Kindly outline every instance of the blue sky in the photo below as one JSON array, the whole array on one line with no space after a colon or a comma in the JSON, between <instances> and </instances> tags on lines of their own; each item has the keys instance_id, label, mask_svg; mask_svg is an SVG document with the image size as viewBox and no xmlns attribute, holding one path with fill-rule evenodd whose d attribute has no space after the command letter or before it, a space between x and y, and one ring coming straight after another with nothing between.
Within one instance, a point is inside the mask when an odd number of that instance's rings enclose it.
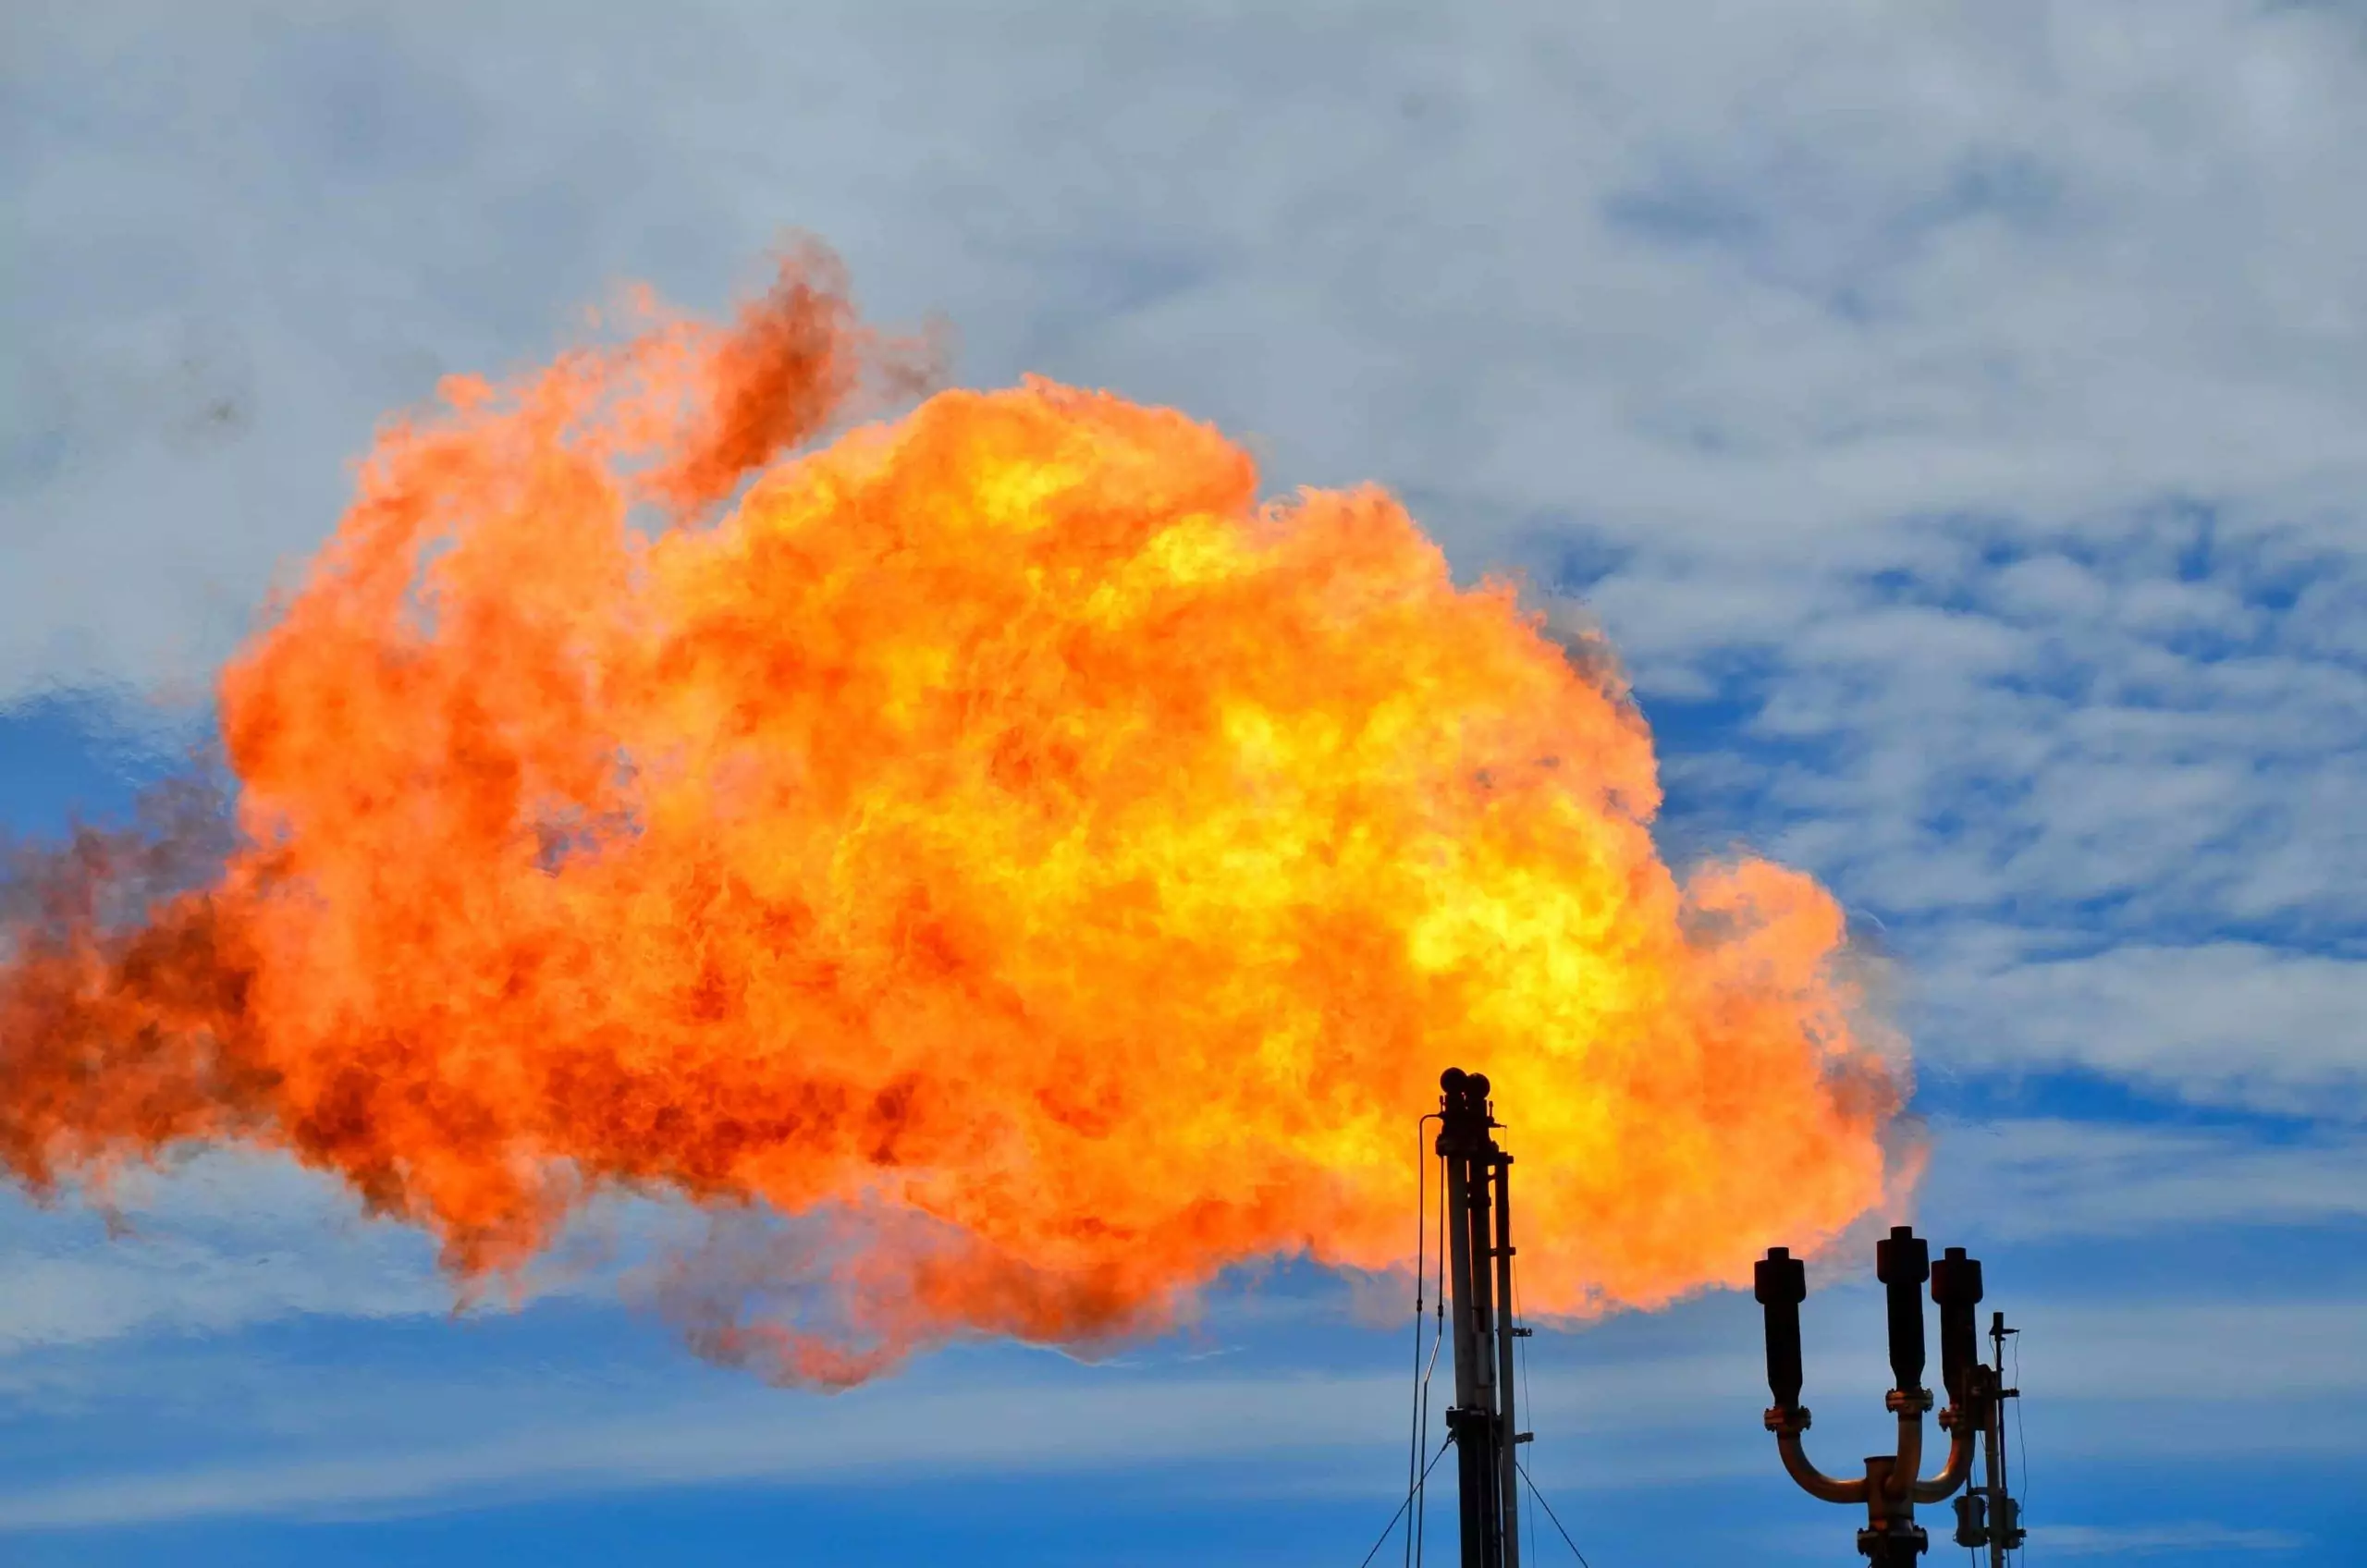
<instances>
[{"instance_id":1,"label":"blue sky","mask_svg":"<svg viewBox=\"0 0 2367 1568\"><path fill-rule=\"evenodd\" d=\"M838 246L877 320L950 319L968 385L1036 372L1184 407L1249 438L1276 486L1378 479L1400 490L1466 575L1510 568L1574 598L1618 643L1662 745L1674 857L1749 842L1825 877L1889 968L1934 1146L1919 1221L1986 1258L1993 1300L2022 1324L2032 1555L2164 1563L2342 1563L2367 1525L2367 12L2349 4L1810 5L930 5L538 6L16 6L0 28L0 826L31 838L116 813L202 733L206 687L270 586L325 535L373 423L450 371L530 363L619 276L717 308L792 226ZM784 1393L695 1361L636 1300L635 1263L687 1222L656 1205L606 1211L519 1303L456 1311L426 1245L291 1170L218 1154L132 1184L117 1235L87 1208L0 1199L0 1560L35 1564L565 1562L1355 1562L1394 1503L1404 1464L1405 1305L1296 1268L1227 1283L1190 1330L1095 1365L1006 1345L961 1346L846 1396ZM1748 1300L1717 1295L1533 1342L1538 1476L1594 1564L1848 1561L1850 1523L1776 1476ZM1879 1309L1853 1259L1810 1300L1809 1395L1830 1466L1881 1440Z\"/></svg>"}]
</instances>

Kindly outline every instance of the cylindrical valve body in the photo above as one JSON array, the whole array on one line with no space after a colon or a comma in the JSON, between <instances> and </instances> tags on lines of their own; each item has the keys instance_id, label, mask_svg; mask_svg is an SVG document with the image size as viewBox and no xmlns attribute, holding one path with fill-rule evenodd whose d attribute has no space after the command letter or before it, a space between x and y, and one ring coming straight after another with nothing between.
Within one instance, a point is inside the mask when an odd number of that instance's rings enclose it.
<instances>
[{"instance_id":1,"label":"cylindrical valve body","mask_svg":"<svg viewBox=\"0 0 2367 1568\"><path fill-rule=\"evenodd\" d=\"M1943 1379L1951 1403L1961 1407L1966 1402L1966 1379L1979 1357L1975 1308L1982 1298L1983 1287L1981 1262L1968 1256L1963 1247L1949 1247L1931 1268L1931 1296L1940 1308Z\"/></svg>"},{"instance_id":2,"label":"cylindrical valve body","mask_svg":"<svg viewBox=\"0 0 2367 1568\"><path fill-rule=\"evenodd\" d=\"M1877 1274L1887 1292L1890 1359L1897 1389L1906 1391L1919 1390L1926 1359L1925 1335L1920 1291L1930 1271L1928 1244L1907 1226L1897 1226L1877 1244Z\"/></svg>"},{"instance_id":3,"label":"cylindrical valve body","mask_svg":"<svg viewBox=\"0 0 2367 1568\"><path fill-rule=\"evenodd\" d=\"M1767 1373L1775 1405L1787 1410L1797 1408L1803 1378L1799 1308L1806 1296L1805 1266L1784 1247L1774 1247L1754 1267L1754 1295L1764 1308Z\"/></svg>"}]
</instances>

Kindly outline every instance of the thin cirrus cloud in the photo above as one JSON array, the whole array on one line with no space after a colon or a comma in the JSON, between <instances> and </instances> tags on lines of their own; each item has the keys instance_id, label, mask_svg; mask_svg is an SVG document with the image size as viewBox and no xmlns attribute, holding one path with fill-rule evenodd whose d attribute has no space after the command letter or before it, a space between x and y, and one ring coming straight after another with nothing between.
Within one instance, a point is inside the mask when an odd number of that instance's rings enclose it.
<instances>
[{"instance_id":1,"label":"thin cirrus cloud","mask_svg":"<svg viewBox=\"0 0 2367 1568\"><path fill-rule=\"evenodd\" d=\"M2002 1243L2159 1237L2211 1228L2316 1228L2367 1221L2367 1140L2355 1132L2319 1132L2268 1143L2248 1128L2119 1126L2052 1118L1939 1124L1934 1131L1939 1151L1923 1195L1928 1212L1955 1221L1949 1238Z\"/></svg>"},{"instance_id":2,"label":"thin cirrus cloud","mask_svg":"<svg viewBox=\"0 0 2367 1568\"><path fill-rule=\"evenodd\" d=\"M1241 1484L1228 1465L1266 1464L1277 1483L1368 1493L1375 1468L1402 1456L1405 1382L1397 1373L1321 1373L1286 1366L1213 1374L1204 1364L1154 1371L1012 1368L963 1376L930 1368L832 1400L825 1420L800 1402L756 1387L683 1388L676 1376L494 1373L390 1377L356 1366L292 1385L258 1408L229 1399L209 1409L206 1444L178 1463L90 1472L0 1490L0 1533L224 1518L321 1518L431 1513L570 1493L748 1483L833 1485L976 1476L1074 1476L1157 1466L1176 1496L1214 1498ZM2324 1460L2361 1439L2355 1406L2367 1366L2339 1304L2220 1304L2144 1317L2040 1298L2029 1304L2051 1334L2026 1374L2047 1390L2042 1438L2050 1466L2097 1459ZM1529 1413L1557 1441L1539 1454L1540 1480L1561 1489L1614 1489L1748 1476L1766 1464L1748 1396L1757 1363L1725 1342L1724 1303L1685 1308L1665 1324L1627 1320L1585 1342L1564 1343ZM1873 1402L1843 1396L1881 1388L1880 1302L1871 1291L1821 1296L1809 1324L1811 1380L1839 1448L1879 1423ZM2202 1361L2173 1386L2152 1375L2203 1344L2260 1346L2242 1366ZM2177 1420L2129 1419L2152 1409L2176 1410Z\"/></svg>"},{"instance_id":3,"label":"thin cirrus cloud","mask_svg":"<svg viewBox=\"0 0 2367 1568\"><path fill-rule=\"evenodd\" d=\"M0 1301L0 1353L18 1354L142 1338L218 1335L304 1315L368 1320L448 1317L459 1308L507 1312L555 1298L632 1295L641 1262L693 1242L709 1221L683 1206L629 1200L595 1206L551 1260L471 1305L435 1270L432 1243L394 1221L366 1219L335 1182L267 1158L215 1153L188 1163L171 1177L129 1176L113 1196L107 1219L68 1206L48 1213L14 1207L0 1216L0 1240L13 1259ZM2367 1220L2367 1148L2355 1134L2331 1131L2267 1145L2241 1128L2116 1127L2042 1118L1934 1125L1938 1155L1923 1196L1925 1224L1974 1245L2138 1239L2242 1228L2311 1231ZM1288 1307L1287 1300L1229 1302L1231 1320ZM1386 1317L1393 1322L1400 1303L1391 1292Z\"/></svg>"},{"instance_id":4,"label":"thin cirrus cloud","mask_svg":"<svg viewBox=\"0 0 2367 1568\"><path fill-rule=\"evenodd\" d=\"M2148 1556L2193 1552L2289 1552L2311 1544L2309 1537L2290 1530L2269 1527L2234 1527L2204 1522L2179 1522L2157 1525L2113 1526L2069 1525L2054 1526L2048 1533L2050 1551L2076 1557Z\"/></svg>"}]
</instances>

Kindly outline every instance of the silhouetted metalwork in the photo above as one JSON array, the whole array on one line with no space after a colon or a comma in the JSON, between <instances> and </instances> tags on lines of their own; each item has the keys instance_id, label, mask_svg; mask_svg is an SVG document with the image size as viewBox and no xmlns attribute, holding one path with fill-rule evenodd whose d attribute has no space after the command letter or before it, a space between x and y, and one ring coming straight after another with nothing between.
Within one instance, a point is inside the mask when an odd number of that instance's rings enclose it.
<instances>
[{"instance_id":1,"label":"silhouetted metalwork","mask_svg":"<svg viewBox=\"0 0 2367 1568\"><path fill-rule=\"evenodd\" d=\"M1446 1417L1457 1451L1463 1568L1516 1568L1519 1561L1516 1447L1528 1437L1516 1429L1514 1386L1515 1329L1511 1309L1513 1259L1508 1172L1514 1160L1495 1144L1488 1078L1452 1068L1441 1075L1441 1131L1435 1147L1444 1165L1455 1400Z\"/></svg>"},{"instance_id":2,"label":"silhouetted metalwork","mask_svg":"<svg viewBox=\"0 0 2367 1568\"><path fill-rule=\"evenodd\" d=\"M2003 1401L2019 1390L2001 1388L2003 1316L1994 1317L1991 1335L1999 1348L1997 1366L1980 1363L1974 1309L1983 1296L1981 1264L1954 1246L1933 1264L1926 1243L1902 1225L1876 1244L1876 1271L1886 1293L1889 1354L1895 1383L1884 1403L1898 1419L1895 1452L1866 1457L1863 1478L1839 1479L1819 1471L1806 1455L1801 1437L1810 1427L1810 1412L1798 1402L1803 1382L1798 1309L1806 1295L1805 1267L1784 1247L1772 1248L1755 1268L1755 1295L1764 1311L1768 1381L1774 1401L1763 1422L1775 1436L1784 1467L1803 1490L1825 1501L1866 1506L1868 1525L1857 1534L1858 1550L1877 1568L1907 1568L1929 1548L1926 1531L1915 1522L1914 1505L1945 1500L1969 1478L1976 1441L1986 1441L1988 1483L1957 1500L1956 1542L1968 1547L1988 1546L1993 1566L2024 1538L2005 1476ZM1950 1401L1937 1421L1950 1438L1947 1457L1936 1476L1921 1478L1923 1415L1932 1405L1932 1393L1922 1386L1927 1347L1920 1293L1926 1280L1941 1317L1942 1380Z\"/></svg>"}]
</instances>

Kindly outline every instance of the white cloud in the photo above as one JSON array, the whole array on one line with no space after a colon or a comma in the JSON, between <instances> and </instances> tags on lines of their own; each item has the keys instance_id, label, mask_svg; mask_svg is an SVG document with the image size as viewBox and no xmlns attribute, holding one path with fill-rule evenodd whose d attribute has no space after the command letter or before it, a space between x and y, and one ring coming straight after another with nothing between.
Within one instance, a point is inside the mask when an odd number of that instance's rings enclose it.
<instances>
[{"instance_id":1,"label":"white cloud","mask_svg":"<svg viewBox=\"0 0 2367 1568\"><path fill-rule=\"evenodd\" d=\"M1691 742L1692 832L1761 834L1896 932L1935 1077L2088 1069L2165 1094L2355 1122L2367 1106L2367 34L2336 10L2197 0L1927 5L978 6L852 0L839 6L681 5L663 30L626 8L568 6L55 6L0 50L0 194L14 225L0 362L0 695L122 680L196 699L271 579L325 535L372 422L448 371L522 364L568 336L574 309L625 276L711 308L789 224L837 243L880 315L950 314L975 383L1035 370L1183 406L1255 437L1277 484L1378 478L1403 488L1462 569L1588 561L1591 603L1654 700L1731 698L1745 728ZM762 1392L695 1406L643 1385L555 1406L547 1388L336 1387L334 1408L274 1381L272 1418L308 1440L0 1494L0 1528L448 1506L497 1495L906 1467L1200 1465L1258 1434L1316 1462L1399 1427L1395 1379L1156 1378L1118 1368L1079 1388L886 1386L822 1406ZM76 1357L309 1314L370 1319L450 1308L419 1239L354 1220L339 1194L268 1173L227 1179L215 1208L160 1192L132 1241L104 1248L71 1216L0 1216L0 1340L11 1389L57 1389ZM2032 1439L2064 1468L2128 1453L2367 1453L2355 1303L2051 1301L2017 1293L2031 1340ZM2361 1153L2339 1129L2266 1147L2250 1133L2028 1122L1943 1132L1931 1206L1988 1219L1999 1244L2358 1223ZM1640 1485L1762 1467L1747 1304L1722 1297L1546 1390L1539 1426L1579 1435L1540 1480ZM1840 1291L1817 1299L1821 1436L1879 1425L1872 1306ZM2263 1532L2202 1526L2056 1527L2049 1550L2272 1550ZM2189 1396L2175 1415L2130 1428L2128 1402Z\"/></svg>"},{"instance_id":2,"label":"white cloud","mask_svg":"<svg viewBox=\"0 0 2367 1568\"><path fill-rule=\"evenodd\" d=\"M472 1305L436 1268L432 1240L402 1225L363 1218L353 1196L332 1181L276 1158L214 1152L166 1171L128 1171L109 1196L109 1213L74 1195L43 1208L18 1200L0 1205L0 1359L16 1358L13 1375L27 1377L42 1354L82 1346L222 1333L302 1317L364 1320L482 1311L500 1316L558 1296L634 1303L635 1268L705 1234L705 1219L689 1207L640 1200L600 1202L581 1215L558 1247L522 1280L499 1283ZM2354 1134L2323 1133L2269 1145L2247 1130L2125 1126L2041 1119L1937 1126L1932 1173L1920 1199L1924 1224L1951 1242L2008 1246L2051 1241L2104 1242L2220 1228L2341 1227L2367 1220L2367 1149ZM1297 1298L1224 1287L1212 1297L1227 1336L1271 1334L1336 1309ZM1646 1409L1647 1382L1664 1383L1671 1373L1657 1365L1638 1374L1606 1366L1594 1373ZM1734 1366L1701 1369L1701 1387L1735 1382ZM1393 1322L1402 1303L1391 1294L1384 1320ZM1854 1279L1857 1264L1840 1259L1839 1278ZM1369 1319L1349 1301L1335 1310Z\"/></svg>"},{"instance_id":3,"label":"white cloud","mask_svg":"<svg viewBox=\"0 0 2367 1568\"><path fill-rule=\"evenodd\" d=\"M0 484L0 692L118 675L198 692L273 571L320 540L372 420L448 368L503 367L548 351L581 304L628 274L712 306L783 225L806 225L846 249L864 293L891 317L943 308L964 332L967 376L996 383L1029 368L1178 403L1257 435L1281 481L1380 478L1404 487L1463 565L1553 562L1576 536L1613 570L1592 592L1650 696L1705 691L1734 655L1761 662L1760 739L1817 755L1740 767L1787 826L1780 843L1870 910L1993 926L2067 908L2142 942L2200 919L2356 933L2367 916L2360 494L2367 473L2367 220L2340 198L2367 165L2367 51L2347 16L2227 1L1881 7L1831 0L1811 7L1019 6L711 5L684 11L660 43L628 13L530 6L379 14L253 6L244 25L164 6L54 15L12 52L6 195L21 233Z\"/></svg>"},{"instance_id":4,"label":"white cloud","mask_svg":"<svg viewBox=\"0 0 2367 1568\"><path fill-rule=\"evenodd\" d=\"M2159 1525L2106 1526L2076 1525L2050 1525L2043 1533L2048 1552L2071 1556L2127 1555L2131 1556L2238 1551L2290 1551L2312 1544L2307 1537L2285 1529L2236 1527L2206 1522L2177 1522Z\"/></svg>"},{"instance_id":5,"label":"white cloud","mask_svg":"<svg viewBox=\"0 0 2367 1568\"><path fill-rule=\"evenodd\" d=\"M2290 1142L2264 1143L2251 1131L2130 1126L2041 1119L1938 1127L1932 1174L1921 1195L1925 1216L1944 1216L1950 1238L2017 1243L2048 1239L2099 1239L2192 1231L2201 1228L2342 1225L2367 1221L2367 1143L2355 1136L2315 1135Z\"/></svg>"},{"instance_id":6,"label":"white cloud","mask_svg":"<svg viewBox=\"0 0 2367 1568\"><path fill-rule=\"evenodd\" d=\"M51 1430L63 1437L146 1416L193 1379L218 1378L240 1397L206 1399L186 1439L147 1464L0 1490L0 1531L67 1530L227 1517L313 1518L441 1512L545 1497L724 1484L841 1487L976 1476L1077 1476L1157 1466L1171 1497L1213 1497L1258 1488L1361 1494L1404 1462L1406 1385L1393 1336L1360 1336L1357 1344L1392 1352L1389 1370L1322 1373L1260 1365L1226 1374L1163 1355L1157 1369L1079 1366L998 1352L982 1366L956 1357L827 1400L766 1390L719 1374L559 1356L534 1366L378 1372L363 1359L257 1386L251 1366L208 1369L205 1352L151 1351L53 1405ZM2367 1350L2350 1330L2358 1303L2179 1304L2145 1316L2033 1296L2017 1317L2031 1334L2023 1366L2033 1460L2051 1476L2099 1460L2210 1454L2225 1464L2299 1458L2334 1464L2367 1450L2355 1405L2367 1382ZM1658 1319L1625 1319L1579 1336L1539 1340L1525 1424L1546 1435L1533 1456L1539 1483L1558 1490L1646 1488L1772 1475L1774 1460L1760 1427L1756 1311L1746 1298L1726 1294ZM1819 1293L1809 1318L1809 1361L1820 1454L1848 1453L1858 1439L1885 1440L1879 1296L1864 1290ZM2240 1344L2242 1359L2197 1353L2199 1347ZM2175 1405L2174 1422L2138 1413Z\"/></svg>"},{"instance_id":7,"label":"white cloud","mask_svg":"<svg viewBox=\"0 0 2367 1568\"><path fill-rule=\"evenodd\" d=\"M1914 970L1915 1023L1932 1059L1952 1072L2075 1067L2140 1080L2155 1092L2288 1110L2357 1114L2367 1047L2356 1023L2367 980L2355 962L2367 925L2367 670L2338 632L2367 581L2355 557L2288 532L2250 533L2209 510L2168 508L2085 533L1954 523L1889 579L1828 583L1817 624L1772 648L1734 693L1743 705L1742 754L1681 760L1672 778L1694 821L1754 827L1778 852L1825 874L1856 909L1876 915ZM1674 578L1652 589L1656 603L1679 604L1686 585Z\"/></svg>"},{"instance_id":8,"label":"white cloud","mask_svg":"<svg viewBox=\"0 0 2367 1568\"><path fill-rule=\"evenodd\" d=\"M220 643L276 555L318 538L367 420L440 363L498 363L546 349L572 306L628 272L710 301L781 224L805 224L838 240L890 309L948 308L988 381L1031 367L1173 400L1266 435L1288 477L1383 477L1440 498L1431 521L1476 564L1543 513L1575 516L1684 578L1738 572L1759 612L1675 646L1652 624L1621 630L1654 655L1802 628L1827 575L1894 561L1899 518L1970 510L2066 521L2174 492L2252 497L2367 471L2359 276L2367 227L2333 201L2367 147L2367 68L2340 18L2203 0L2140 7L1872 6L1834 1L1809 9L1718 5L1597 13L1546 6L1015 6L700 7L656 44L627 14L537 7L331 19L312 9L242 27L163 6L44 26L18 54L12 209L22 214L25 450L14 454L9 521L46 592L11 602L10 682L82 664L141 671ZM190 455L159 442L223 398L250 410L246 435Z\"/></svg>"},{"instance_id":9,"label":"white cloud","mask_svg":"<svg viewBox=\"0 0 2367 1568\"><path fill-rule=\"evenodd\" d=\"M0 1532L239 1515L293 1515L367 1508L467 1506L507 1497L754 1480L779 1482L983 1472L1082 1471L1240 1452L1245 1428L1268 1451L1353 1441L1394 1417L1400 1390L1395 1380L1269 1378L1047 1390L1027 1384L897 1397L893 1390L835 1399L822 1420L798 1397L771 1392L700 1409L654 1403L637 1389L635 1406L561 1423L507 1420L494 1435L453 1440L448 1424L400 1444L352 1445L334 1456L279 1454L263 1462L83 1481L0 1498Z\"/></svg>"},{"instance_id":10,"label":"white cloud","mask_svg":"<svg viewBox=\"0 0 2367 1568\"><path fill-rule=\"evenodd\" d=\"M0 1200L0 1356L157 1333L218 1332L305 1313L366 1317L450 1312L453 1292L434 1275L432 1247L416 1232L360 1220L351 1196L282 1162L210 1155L169 1180L131 1175L115 1195L116 1214L106 1219L73 1197L42 1210L17 1199Z\"/></svg>"},{"instance_id":11,"label":"white cloud","mask_svg":"<svg viewBox=\"0 0 2367 1568\"><path fill-rule=\"evenodd\" d=\"M0 1195L0 1361L116 1341L220 1334L300 1317L364 1320L510 1312L549 1298L582 1295L611 1300L638 1262L701 1233L707 1219L689 1204L637 1198L597 1199L574 1217L566 1233L522 1274L466 1289L438 1268L435 1241L420 1229L364 1215L358 1196L337 1181L276 1156L223 1150L180 1158L166 1169L128 1168L101 1189L72 1190L39 1206L19 1195Z\"/></svg>"},{"instance_id":12,"label":"white cloud","mask_svg":"<svg viewBox=\"0 0 2367 1568\"><path fill-rule=\"evenodd\" d=\"M2002 935L1993 941L1966 940L1942 951L1922 979L1936 1015L1943 1021L1943 1060L1958 1072L2008 1072L2079 1066L2196 1099L2231 1103L2297 1115L2356 1120L2367 1111L2367 1037L2361 1022L2367 997L2367 962L2285 951L2244 942L2208 942L2178 947L2132 945L2083 954L2054 954L2026 937Z\"/></svg>"}]
</instances>

